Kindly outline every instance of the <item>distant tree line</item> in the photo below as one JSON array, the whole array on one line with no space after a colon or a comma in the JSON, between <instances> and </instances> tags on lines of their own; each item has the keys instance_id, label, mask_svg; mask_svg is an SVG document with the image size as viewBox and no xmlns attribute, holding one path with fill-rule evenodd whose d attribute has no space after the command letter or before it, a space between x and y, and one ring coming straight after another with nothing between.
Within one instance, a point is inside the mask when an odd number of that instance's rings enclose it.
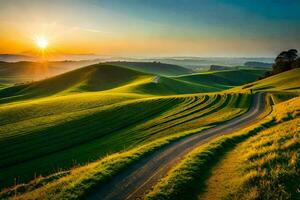
<instances>
[{"instance_id":1,"label":"distant tree line","mask_svg":"<svg viewBox=\"0 0 300 200\"><path fill-rule=\"evenodd\" d=\"M272 67L272 71L267 72L265 76L266 77L274 75L282 72L287 71L294 68L300 68L300 58L298 55L298 51L295 49L289 49L291 50L281 52L277 57L276 56L275 62Z\"/></svg>"},{"instance_id":2,"label":"distant tree line","mask_svg":"<svg viewBox=\"0 0 300 200\"><path fill-rule=\"evenodd\" d=\"M273 64L274 63L269 63L254 61L247 61L249 62L245 62L244 65L245 66L259 68L271 68Z\"/></svg>"}]
</instances>

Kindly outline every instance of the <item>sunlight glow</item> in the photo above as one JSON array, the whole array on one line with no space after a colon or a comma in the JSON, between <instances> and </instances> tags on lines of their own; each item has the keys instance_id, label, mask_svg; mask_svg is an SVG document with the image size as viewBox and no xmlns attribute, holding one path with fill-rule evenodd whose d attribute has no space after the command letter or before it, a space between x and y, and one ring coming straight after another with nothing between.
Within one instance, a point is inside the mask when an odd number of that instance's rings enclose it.
<instances>
[{"instance_id":1,"label":"sunlight glow","mask_svg":"<svg viewBox=\"0 0 300 200\"><path fill-rule=\"evenodd\" d=\"M43 49L47 48L48 44L48 39L44 37L38 37L36 40L36 44L39 48Z\"/></svg>"}]
</instances>

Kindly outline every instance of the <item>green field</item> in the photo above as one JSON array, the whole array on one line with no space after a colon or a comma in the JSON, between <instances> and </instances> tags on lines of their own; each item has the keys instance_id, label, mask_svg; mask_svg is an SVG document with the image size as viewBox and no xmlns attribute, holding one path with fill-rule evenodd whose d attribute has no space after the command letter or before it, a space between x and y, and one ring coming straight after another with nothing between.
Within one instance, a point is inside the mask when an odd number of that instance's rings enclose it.
<instances>
[{"instance_id":1,"label":"green field","mask_svg":"<svg viewBox=\"0 0 300 200\"><path fill-rule=\"evenodd\" d=\"M14 190L13 185L27 198L31 196L38 198L42 194L51 199L70 196L70 191L74 193L74 198L79 197L93 185L101 183L127 166L149 153L172 141L206 128L212 127L245 113L249 108L252 97L250 93L250 88L254 91L269 91L268 87L275 85L268 95L272 104L283 102L298 95L299 73L286 72L270 78L252 83L265 73L265 70L253 70L249 69L220 71L170 76L163 76L162 73L154 74L156 68L152 72L144 70L138 71L136 67L111 64L96 64L72 71L47 79L0 89L0 188L11 188L3 190L0 197L12 195ZM281 87L281 82L286 82L285 87ZM115 164L110 166L105 159ZM66 190L60 190L63 184ZM144 67L149 70L151 65Z\"/></svg>"}]
</instances>

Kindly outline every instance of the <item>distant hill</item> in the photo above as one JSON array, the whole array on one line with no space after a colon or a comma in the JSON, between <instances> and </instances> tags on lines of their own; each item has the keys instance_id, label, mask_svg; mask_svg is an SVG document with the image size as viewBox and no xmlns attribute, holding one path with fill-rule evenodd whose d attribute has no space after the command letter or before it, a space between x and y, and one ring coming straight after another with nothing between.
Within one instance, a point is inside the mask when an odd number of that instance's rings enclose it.
<instances>
[{"instance_id":1,"label":"distant hill","mask_svg":"<svg viewBox=\"0 0 300 200\"><path fill-rule=\"evenodd\" d=\"M89 60L85 61L58 61L48 62L47 64L38 62L21 61L19 62L6 62L0 61L0 83L18 83L30 81L34 81L50 77L69 71L85 66L96 63L96 61Z\"/></svg>"},{"instance_id":2,"label":"distant hill","mask_svg":"<svg viewBox=\"0 0 300 200\"><path fill-rule=\"evenodd\" d=\"M245 62L254 61L262 62L267 63L272 63L274 60L274 58L268 57L269 58L257 57L235 57L237 58L231 57L187 57L183 56L185 57L166 57L156 58L140 59L136 59L135 62L152 62L154 61L159 62L176 65L183 66L183 67L198 71L198 70L203 71L207 71L207 67L211 65L230 66L240 66L244 64ZM122 60L130 61L132 61L125 58Z\"/></svg>"},{"instance_id":3,"label":"distant hill","mask_svg":"<svg viewBox=\"0 0 300 200\"><path fill-rule=\"evenodd\" d=\"M271 63L260 62L254 61L248 61L250 62L246 62L245 61L244 66L250 67L263 68L271 68L273 64Z\"/></svg>"},{"instance_id":4,"label":"distant hill","mask_svg":"<svg viewBox=\"0 0 300 200\"><path fill-rule=\"evenodd\" d=\"M131 62L122 61L118 62L107 62L110 64L116 65L129 68L132 69L148 73L166 76L173 76L187 74L193 73L194 72L190 69L185 68L177 65L161 63L162 62Z\"/></svg>"},{"instance_id":5,"label":"distant hill","mask_svg":"<svg viewBox=\"0 0 300 200\"><path fill-rule=\"evenodd\" d=\"M92 60L99 60L99 62L104 60L111 59L109 58L111 57L102 55L94 54L57 54L53 55L48 55L47 57L49 61L63 61L68 60L73 61ZM24 55L25 54L0 54L0 61L8 62L12 62L29 61L35 62L40 60L40 56L36 55L35 56L35 52L29 51ZM30 55L25 55L28 54Z\"/></svg>"},{"instance_id":6,"label":"distant hill","mask_svg":"<svg viewBox=\"0 0 300 200\"><path fill-rule=\"evenodd\" d=\"M238 69L238 67L231 67L227 66L215 65L211 65L209 71L213 71L224 70L231 70Z\"/></svg>"},{"instance_id":7,"label":"distant hill","mask_svg":"<svg viewBox=\"0 0 300 200\"><path fill-rule=\"evenodd\" d=\"M27 61L34 61L38 58L31 56L30 56L19 54L0 54L0 61L8 62L12 62Z\"/></svg>"}]
</instances>

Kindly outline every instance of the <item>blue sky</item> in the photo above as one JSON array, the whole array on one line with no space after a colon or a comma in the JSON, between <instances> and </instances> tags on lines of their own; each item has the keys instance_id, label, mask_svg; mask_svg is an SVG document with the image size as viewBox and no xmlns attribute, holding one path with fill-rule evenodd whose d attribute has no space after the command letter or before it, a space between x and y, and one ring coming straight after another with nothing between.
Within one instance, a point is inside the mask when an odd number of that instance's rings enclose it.
<instances>
[{"instance_id":1,"label":"blue sky","mask_svg":"<svg viewBox=\"0 0 300 200\"><path fill-rule=\"evenodd\" d=\"M259 36L272 36L276 37L288 34L290 36L299 37L300 23L300 1L294 0L245 0L241 1L233 0L176 0L178 1L170 0L125 0L103 1L99 0L98 4L107 8L121 13L125 13L134 18L139 18L148 21L161 24L176 26L182 26L196 31L207 28L214 30L222 30L230 32L233 36L237 36L242 33L246 35ZM286 26L291 30L285 30Z\"/></svg>"}]
</instances>

